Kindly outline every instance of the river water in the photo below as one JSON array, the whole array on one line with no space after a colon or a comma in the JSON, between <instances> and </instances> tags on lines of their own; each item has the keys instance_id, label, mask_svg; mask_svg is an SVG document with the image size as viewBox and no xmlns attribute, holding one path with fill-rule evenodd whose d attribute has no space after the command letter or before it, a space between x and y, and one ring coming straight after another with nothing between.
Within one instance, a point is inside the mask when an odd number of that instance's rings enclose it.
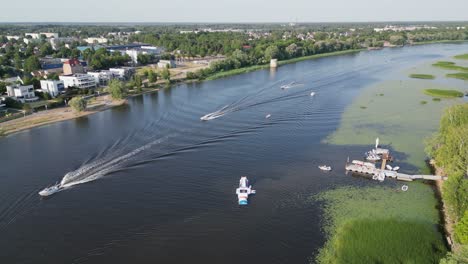
<instances>
[{"instance_id":1,"label":"river water","mask_svg":"<svg viewBox=\"0 0 468 264\"><path fill-rule=\"evenodd\" d=\"M341 114L363 87L381 81L398 78L401 71L418 64L466 52L468 44L445 44L382 50L313 60L282 66L277 71L264 70L213 81L179 85L156 93L130 98L128 105L81 118L31 129L0 139L0 258L2 263L307 263L324 243L320 205L310 201L309 196L340 185L372 185L376 182L345 175L343 166L348 156L360 157L369 146L335 146L322 143L339 125ZM246 207L238 206L235 191L241 175L247 175L257 193ZM47 186L61 181L68 172L66 182L73 186L48 198L42 198L36 193ZM199 117L227 106L227 114L217 119L204 122ZM326 163L334 167L333 172L323 173L316 167ZM280 86L294 81L301 84L282 91Z\"/></svg>"}]
</instances>

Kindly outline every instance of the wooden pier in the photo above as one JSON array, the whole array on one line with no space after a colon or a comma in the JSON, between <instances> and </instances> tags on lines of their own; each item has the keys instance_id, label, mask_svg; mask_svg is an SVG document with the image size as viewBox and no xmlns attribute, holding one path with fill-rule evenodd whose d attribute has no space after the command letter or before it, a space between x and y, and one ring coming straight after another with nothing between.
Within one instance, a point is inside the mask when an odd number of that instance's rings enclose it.
<instances>
[{"instance_id":1,"label":"wooden pier","mask_svg":"<svg viewBox=\"0 0 468 264\"><path fill-rule=\"evenodd\" d=\"M357 173L371 175L377 177L381 177L382 180L387 177L394 178L398 180L407 181L412 181L417 179L432 180L445 180L448 178L443 176L431 175L411 175L397 172L397 171L383 169L385 166L383 161L382 165L382 170L374 167L356 164L351 163L347 163L345 167L346 171L349 171Z\"/></svg>"}]
</instances>

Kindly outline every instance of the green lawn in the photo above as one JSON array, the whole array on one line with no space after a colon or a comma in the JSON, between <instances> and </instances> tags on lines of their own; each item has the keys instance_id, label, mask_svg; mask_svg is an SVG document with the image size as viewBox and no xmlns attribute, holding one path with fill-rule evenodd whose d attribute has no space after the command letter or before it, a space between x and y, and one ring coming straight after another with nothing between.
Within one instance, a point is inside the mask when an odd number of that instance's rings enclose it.
<instances>
[{"instance_id":1,"label":"green lawn","mask_svg":"<svg viewBox=\"0 0 468 264\"><path fill-rule=\"evenodd\" d=\"M447 74L446 76L450 78L455 78L463 80L468 80L468 73L456 73L452 74Z\"/></svg>"},{"instance_id":2,"label":"green lawn","mask_svg":"<svg viewBox=\"0 0 468 264\"><path fill-rule=\"evenodd\" d=\"M411 79L412 78L423 79L435 79L435 76L434 75L426 74L410 74Z\"/></svg>"},{"instance_id":3,"label":"green lawn","mask_svg":"<svg viewBox=\"0 0 468 264\"><path fill-rule=\"evenodd\" d=\"M408 183L409 189L406 193L399 190L400 183L394 187L342 187L324 192L311 198L315 201L323 202L325 222L324 229L328 237L326 244L319 252L317 259L317 263L409 263L438 263L440 258L444 256L446 249L443 243L443 238L437 227L439 219L436 207L437 201L431 187L422 183Z\"/></svg>"},{"instance_id":4,"label":"green lawn","mask_svg":"<svg viewBox=\"0 0 468 264\"><path fill-rule=\"evenodd\" d=\"M464 95L463 93L457 90L452 90L434 89L425 89L424 92L425 94L436 97L448 98L463 97Z\"/></svg>"},{"instance_id":5,"label":"green lawn","mask_svg":"<svg viewBox=\"0 0 468 264\"><path fill-rule=\"evenodd\" d=\"M459 59L468 60L468 52L467 54L463 54L455 56L454 57L455 59Z\"/></svg>"}]
</instances>

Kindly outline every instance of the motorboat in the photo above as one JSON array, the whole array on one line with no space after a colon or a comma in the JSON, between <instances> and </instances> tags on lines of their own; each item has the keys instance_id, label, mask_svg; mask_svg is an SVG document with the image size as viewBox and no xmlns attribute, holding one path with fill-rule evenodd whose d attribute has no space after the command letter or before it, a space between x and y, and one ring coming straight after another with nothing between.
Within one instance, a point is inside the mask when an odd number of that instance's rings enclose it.
<instances>
[{"instance_id":1,"label":"motorboat","mask_svg":"<svg viewBox=\"0 0 468 264\"><path fill-rule=\"evenodd\" d=\"M239 184L239 188L236 189L236 193L238 197L238 201L239 205L248 205L248 196L252 194L255 194L256 192L257 191L253 190L251 185L249 185L249 182L246 176L242 176L240 179Z\"/></svg>"},{"instance_id":2,"label":"motorboat","mask_svg":"<svg viewBox=\"0 0 468 264\"><path fill-rule=\"evenodd\" d=\"M267 119L271 117L271 114L268 114L264 117Z\"/></svg>"},{"instance_id":3,"label":"motorboat","mask_svg":"<svg viewBox=\"0 0 468 264\"><path fill-rule=\"evenodd\" d=\"M322 165L318 166L319 169L323 171L331 171L332 170L330 166Z\"/></svg>"},{"instance_id":4,"label":"motorboat","mask_svg":"<svg viewBox=\"0 0 468 264\"><path fill-rule=\"evenodd\" d=\"M201 117L200 120L205 121L207 121L218 118L224 115L224 113L220 112L217 111L217 112L210 113Z\"/></svg>"},{"instance_id":5,"label":"motorboat","mask_svg":"<svg viewBox=\"0 0 468 264\"><path fill-rule=\"evenodd\" d=\"M398 166L393 167L389 165L386 165L386 167L388 170L397 171L398 171L400 167Z\"/></svg>"},{"instance_id":6,"label":"motorboat","mask_svg":"<svg viewBox=\"0 0 468 264\"><path fill-rule=\"evenodd\" d=\"M310 95L311 97L315 96L315 92L311 92Z\"/></svg>"},{"instance_id":7,"label":"motorboat","mask_svg":"<svg viewBox=\"0 0 468 264\"><path fill-rule=\"evenodd\" d=\"M293 87L293 86L298 84L294 81L292 82L291 82L287 84L280 86L280 88L284 90L284 89L288 89Z\"/></svg>"},{"instance_id":8,"label":"motorboat","mask_svg":"<svg viewBox=\"0 0 468 264\"><path fill-rule=\"evenodd\" d=\"M44 196L49 196L58 192L62 190L64 188L61 185L61 183L56 183L55 185L48 187L44 189L39 192L39 195Z\"/></svg>"}]
</instances>

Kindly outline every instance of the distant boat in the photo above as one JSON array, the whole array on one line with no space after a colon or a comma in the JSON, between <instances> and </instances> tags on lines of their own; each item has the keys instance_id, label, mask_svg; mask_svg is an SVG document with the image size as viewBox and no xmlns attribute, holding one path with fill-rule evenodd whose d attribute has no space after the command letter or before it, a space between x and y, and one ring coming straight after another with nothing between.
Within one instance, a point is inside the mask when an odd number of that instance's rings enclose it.
<instances>
[{"instance_id":1,"label":"distant boat","mask_svg":"<svg viewBox=\"0 0 468 264\"><path fill-rule=\"evenodd\" d=\"M248 196L257 192L251 188L253 187L250 185L246 176L242 176L239 182L239 188L236 189L236 193L238 196L238 201L239 205L248 205Z\"/></svg>"},{"instance_id":2,"label":"distant boat","mask_svg":"<svg viewBox=\"0 0 468 264\"><path fill-rule=\"evenodd\" d=\"M331 171L331 167L329 166L323 165L318 166L319 169L323 171Z\"/></svg>"},{"instance_id":3,"label":"distant boat","mask_svg":"<svg viewBox=\"0 0 468 264\"><path fill-rule=\"evenodd\" d=\"M268 114L264 117L267 119L271 117L271 114Z\"/></svg>"},{"instance_id":4,"label":"distant boat","mask_svg":"<svg viewBox=\"0 0 468 264\"><path fill-rule=\"evenodd\" d=\"M315 94L315 92L311 92L310 95L312 98Z\"/></svg>"},{"instance_id":5,"label":"distant boat","mask_svg":"<svg viewBox=\"0 0 468 264\"><path fill-rule=\"evenodd\" d=\"M298 84L294 81L292 82L291 82L287 84L280 86L280 88L284 90L284 89L288 89L293 87L294 86Z\"/></svg>"}]
</instances>

